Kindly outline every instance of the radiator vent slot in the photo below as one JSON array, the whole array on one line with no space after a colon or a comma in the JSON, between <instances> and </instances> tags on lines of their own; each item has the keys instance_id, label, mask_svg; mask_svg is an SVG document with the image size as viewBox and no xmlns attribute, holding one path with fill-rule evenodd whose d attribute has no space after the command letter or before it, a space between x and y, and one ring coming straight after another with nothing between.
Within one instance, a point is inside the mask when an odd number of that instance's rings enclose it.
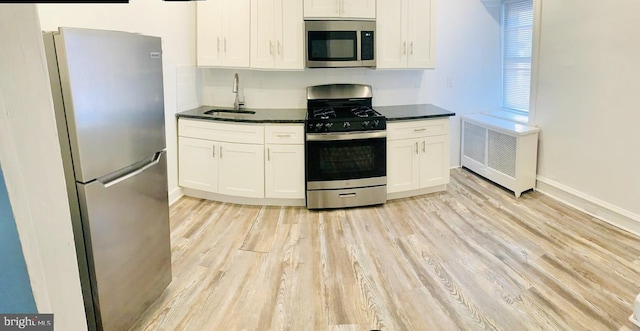
<instances>
[{"instance_id":1,"label":"radiator vent slot","mask_svg":"<svg viewBox=\"0 0 640 331\"><path fill-rule=\"evenodd\" d=\"M464 123L464 130L463 155L464 155L480 163L485 164L485 156L486 134L487 130L484 128L474 124L470 123Z\"/></svg>"},{"instance_id":2,"label":"radiator vent slot","mask_svg":"<svg viewBox=\"0 0 640 331\"><path fill-rule=\"evenodd\" d=\"M488 160L487 165L492 168L502 173L515 178L516 174L516 161L517 141L516 137L511 136L490 130L488 132L488 144L487 148Z\"/></svg>"}]
</instances>

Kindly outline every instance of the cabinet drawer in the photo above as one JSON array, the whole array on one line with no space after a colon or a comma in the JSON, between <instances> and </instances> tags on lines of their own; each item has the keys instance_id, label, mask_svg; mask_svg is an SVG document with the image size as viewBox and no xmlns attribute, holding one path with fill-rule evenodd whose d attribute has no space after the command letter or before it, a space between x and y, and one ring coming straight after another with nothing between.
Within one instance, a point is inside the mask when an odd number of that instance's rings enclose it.
<instances>
[{"instance_id":1,"label":"cabinet drawer","mask_svg":"<svg viewBox=\"0 0 640 331\"><path fill-rule=\"evenodd\" d=\"M269 125L265 127L265 142L268 144L304 144L304 125Z\"/></svg>"},{"instance_id":2,"label":"cabinet drawer","mask_svg":"<svg viewBox=\"0 0 640 331\"><path fill-rule=\"evenodd\" d=\"M416 120L397 122L393 122L387 123L387 139L390 140L406 139L449 134L449 118L443 119L421 120Z\"/></svg>"},{"instance_id":3,"label":"cabinet drawer","mask_svg":"<svg viewBox=\"0 0 640 331\"><path fill-rule=\"evenodd\" d=\"M264 144L264 125L233 124L223 123L205 120L201 120L179 119L179 125L178 132L179 136L186 137L237 143Z\"/></svg>"}]
</instances>

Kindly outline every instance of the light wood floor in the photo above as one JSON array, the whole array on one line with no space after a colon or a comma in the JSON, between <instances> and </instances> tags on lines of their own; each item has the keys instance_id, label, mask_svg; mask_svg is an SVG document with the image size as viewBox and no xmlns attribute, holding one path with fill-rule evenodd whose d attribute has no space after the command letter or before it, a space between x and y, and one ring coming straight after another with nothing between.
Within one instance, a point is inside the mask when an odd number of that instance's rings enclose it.
<instances>
[{"instance_id":1,"label":"light wood floor","mask_svg":"<svg viewBox=\"0 0 640 331\"><path fill-rule=\"evenodd\" d=\"M262 207L234 205L184 197L171 208L173 281L163 295L141 318L134 330L479 330L638 330L628 321L635 296L640 292L640 239L536 192L530 192L515 200L512 194L489 183L464 170L453 170L447 192L391 201L382 206L317 212L295 207Z\"/></svg>"}]
</instances>

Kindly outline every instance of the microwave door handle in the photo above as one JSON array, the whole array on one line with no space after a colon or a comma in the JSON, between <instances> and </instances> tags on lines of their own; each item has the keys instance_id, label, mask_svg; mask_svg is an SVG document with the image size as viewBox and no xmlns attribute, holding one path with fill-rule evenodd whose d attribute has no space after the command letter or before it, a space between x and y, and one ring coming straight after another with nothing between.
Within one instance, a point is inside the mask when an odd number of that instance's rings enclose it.
<instances>
[{"instance_id":1,"label":"microwave door handle","mask_svg":"<svg viewBox=\"0 0 640 331\"><path fill-rule=\"evenodd\" d=\"M361 31L357 31L356 36L356 45L357 61L361 63L362 65L362 46L361 48L362 43L360 42L362 42L361 37L362 39L362 33Z\"/></svg>"}]
</instances>

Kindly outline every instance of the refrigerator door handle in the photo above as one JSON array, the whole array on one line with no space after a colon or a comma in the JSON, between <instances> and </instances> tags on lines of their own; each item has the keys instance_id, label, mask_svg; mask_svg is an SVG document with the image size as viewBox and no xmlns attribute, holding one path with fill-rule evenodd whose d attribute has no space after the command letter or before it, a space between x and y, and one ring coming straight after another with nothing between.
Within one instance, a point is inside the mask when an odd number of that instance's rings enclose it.
<instances>
[{"instance_id":1,"label":"refrigerator door handle","mask_svg":"<svg viewBox=\"0 0 640 331\"><path fill-rule=\"evenodd\" d=\"M114 179L109 180L105 182L101 182L105 188L110 187L130 178L135 176L143 172L149 168L159 163L161 156L163 152L156 152L152 160L148 163L140 168L136 170Z\"/></svg>"}]
</instances>

